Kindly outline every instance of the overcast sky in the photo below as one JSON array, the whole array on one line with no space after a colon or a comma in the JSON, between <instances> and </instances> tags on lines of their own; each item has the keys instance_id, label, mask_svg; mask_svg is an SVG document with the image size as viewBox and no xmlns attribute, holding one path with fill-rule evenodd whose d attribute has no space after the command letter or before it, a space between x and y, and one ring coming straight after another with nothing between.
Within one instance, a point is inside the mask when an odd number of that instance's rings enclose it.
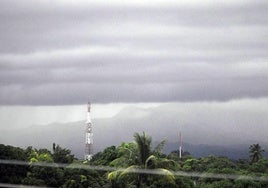
<instances>
[{"instance_id":1,"label":"overcast sky","mask_svg":"<svg viewBox=\"0 0 268 188\"><path fill-rule=\"evenodd\" d=\"M41 115L37 115L35 119L52 119L48 122L56 121L70 112L69 121L81 119L81 112L88 100L97 105L99 118L102 111L105 117L115 113L109 104L116 104L116 112L120 111L127 104L137 104L141 107L159 104L187 102L187 104L201 102L222 104L231 101L240 101L238 105L245 101L254 103L254 111L258 111L257 105L266 110L268 104L262 103L268 99L268 2L264 0L240 1L214 1L210 0L200 1L119 1L108 2L103 0L99 1L65 0L60 1L44 0L0 0L0 123L13 123L7 117L22 115L28 124L37 123L28 119L35 112L45 108ZM46 116L46 111L51 114Z\"/></svg>"},{"instance_id":2,"label":"overcast sky","mask_svg":"<svg viewBox=\"0 0 268 188\"><path fill-rule=\"evenodd\" d=\"M214 3L210 1L153 1L146 3L142 1L117 1L110 3L103 1L40 1L36 0L18 1L12 0L6 1L0 0L0 104L5 105L55 105L84 104L89 98L96 103L127 102L157 102L198 101L223 101L244 98L254 98L267 97L268 93L268 5L267 1L218 1Z\"/></svg>"}]
</instances>

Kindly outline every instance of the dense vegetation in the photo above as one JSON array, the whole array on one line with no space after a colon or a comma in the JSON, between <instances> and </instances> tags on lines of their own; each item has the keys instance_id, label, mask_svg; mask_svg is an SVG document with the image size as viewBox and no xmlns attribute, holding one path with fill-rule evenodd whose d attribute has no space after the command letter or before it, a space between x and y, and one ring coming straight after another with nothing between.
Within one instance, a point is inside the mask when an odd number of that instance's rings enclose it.
<instances>
[{"instance_id":1,"label":"dense vegetation","mask_svg":"<svg viewBox=\"0 0 268 188\"><path fill-rule=\"evenodd\" d=\"M192 157L189 152L183 152L183 156L180 160L178 151L174 151L167 155L163 154L162 151L165 141L160 142L156 147L152 148L152 138L144 133L140 134L134 133L134 142L128 143L123 143L119 146L111 146L94 155L90 162L83 161L75 159L70 150L61 147L53 143L53 150L28 148L24 149L16 147L0 144L0 183L17 184L56 187L114 187L118 188L129 187L158 187L156 188L167 187L173 188L182 187L188 188L195 187L222 187L230 188L268 187L268 158L263 158L262 154L264 151L259 144L254 144L249 147L249 159L242 159L233 161L225 157L209 156L197 159ZM100 170L96 170L95 166L103 166L110 167ZM24 163L19 163L15 161L24 161ZM11 161L7 164L3 161Z\"/></svg>"}]
</instances>

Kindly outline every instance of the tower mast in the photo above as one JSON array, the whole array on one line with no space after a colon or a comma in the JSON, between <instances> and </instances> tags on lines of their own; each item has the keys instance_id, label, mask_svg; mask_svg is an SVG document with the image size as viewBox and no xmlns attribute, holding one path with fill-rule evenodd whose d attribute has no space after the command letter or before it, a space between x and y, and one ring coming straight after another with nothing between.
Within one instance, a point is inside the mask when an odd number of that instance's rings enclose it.
<instances>
[{"instance_id":1,"label":"tower mast","mask_svg":"<svg viewBox=\"0 0 268 188\"><path fill-rule=\"evenodd\" d=\"M91 109L91 104L92 103L88 102L87 109L87 113L86 128L86 132L85 130L86 135L85 152L85 160L91 160L92 156L92 147L93 141L92 124L90 111Z\"/></svg>"},{"instance_id":2,"label":"tower mast","mask_svg":"<svg viewBox=\"0 0 268 188\"><path fill-rule=\"evenodd\" d=\"M182 136L180 131L179 133L179 158L183 157L182 156Z\"/></svg>"}]
</instances>

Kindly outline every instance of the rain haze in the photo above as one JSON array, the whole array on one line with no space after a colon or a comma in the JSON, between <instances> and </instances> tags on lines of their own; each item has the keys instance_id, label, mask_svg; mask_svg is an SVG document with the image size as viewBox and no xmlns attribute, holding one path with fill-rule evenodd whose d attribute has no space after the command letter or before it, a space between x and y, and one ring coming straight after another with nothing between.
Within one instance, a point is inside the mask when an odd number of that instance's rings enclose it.
<instances>
[{"instance_id":1,"label":"rain haze","mask_svg":"<svg viewBox=\"0 0 268 188\"><path fill-rule=\"evenodd\" d=\"M23 129L29 132L31 128L60 123L81 122L85 120L88 99L92 104L92 115L95 128L108 125L102 122L106 119L116 131L116 123L127 123L134 132L136 122L139 132L143 128L148 131L163 130L161 136L175 140L179 130L193 130L197 139L191 139L190 131L186 137L190 142L212 144L223 144L227 134L235 142L239 143L251 140L268 143L268 26L268 1L164 1L160 0L152 1L86 1L14 0L6 1L0 0L0 130L6 131ZM19 141L10 135L0 138L1 143L20 145ZM112 132L118 138L123 137L126 130ZM215 138L211 130L220 131L222 138ZM196 130L209 129L198 137ZM203 141L199 139L205 136L212 138Z\"/></svg>"}]
</instances>

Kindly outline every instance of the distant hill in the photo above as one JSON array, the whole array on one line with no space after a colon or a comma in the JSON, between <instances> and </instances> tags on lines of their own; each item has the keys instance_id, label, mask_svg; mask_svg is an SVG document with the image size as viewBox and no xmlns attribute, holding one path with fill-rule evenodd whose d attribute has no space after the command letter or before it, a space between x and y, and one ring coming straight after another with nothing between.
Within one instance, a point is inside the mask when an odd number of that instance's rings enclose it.
<instances>
[{"instance_id":1,"label":"distant hill","mask_svg":"<svg viewBox=\"0 0 268 188\"><path fill-rule=\"evenodd\" d=\"M224 156L234 160L241 159L248 159L249 157L249 145L245 144L235 145L222 146L220 145L207 145L203 144L197 145L186 143L184 143L183 148L184 151L188 151L193 157L198 158L207 156L212 155L220 156ZM178 150L178 143L173 143L167 142L163 150L163 152L167 154L171 152L171 151ZM267 148L268 148L268 144L262 143L261 146ZM268 152L265 152L265 153L264 157L268 157Z\"/></svg>"},{"instance_id":2,"label":"distant hill","mask_svg":"<svg viewBox=\"0 0 268 188\"><path fill-rule=\"evenodd\" d=\"M165 138L168 142L165 151L169 152L178 148L177 144L178 136L178 131L182 129L185 150L188 150L194 157L206 156L211 154L220 155L226 155L231 158L248 158L248 145L259 142L268 151L268 144L264 143L265 138L259 137L257 133L253 133L250 138L244 129L234 129L229 125L224 126L209 125L203 122L193 122L182 115L188 115L181 112L181 116L176 115L177 111L172 111L162 105L161 108L154 108L149 110L136 108L129 108L123 109L120 113L113 117L100 119L93 119L93 137L94 141L93 145L93 149L95 153L102 150L107 146L118 145L122 142L132 142L134 132L140 132L144 131L153 138L154 141L159 141ZM69 148L75 153L78 158L83 158L84 153L85 135L85 121L77 121L79 122L61 123L55 123L41 126L39 125L31 126L26 129L6 130L1 130L0 143L23 147L29 146L51 148L53 142L59 144L63 147Z\"/></svg>"}]
</instances>

